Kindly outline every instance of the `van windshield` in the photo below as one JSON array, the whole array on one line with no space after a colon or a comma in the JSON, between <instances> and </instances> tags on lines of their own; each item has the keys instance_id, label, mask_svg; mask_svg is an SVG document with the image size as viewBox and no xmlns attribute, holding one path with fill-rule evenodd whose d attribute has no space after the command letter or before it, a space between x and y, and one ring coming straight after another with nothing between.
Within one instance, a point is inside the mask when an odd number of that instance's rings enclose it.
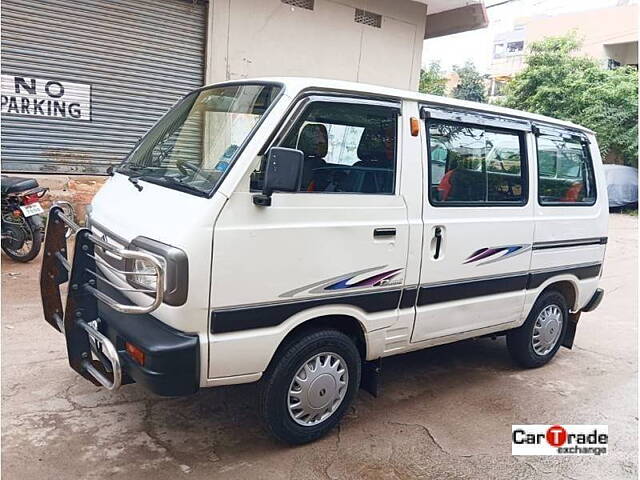
<instances>
[{"instance_id":1,"label":"van windshield","mask_svg":"<svg viewBox=\"0 0 640 480\"><path fill-rule=\"evenodd\" d=\"M143 180L201 196L208 196L216 189L226 170L230 168L233 162L265 113L275 100L281 88L274 84L237 84L210 88L189 93L169 111L143 138L116 171L120 173Z\"/></svg>"}]
</instances>

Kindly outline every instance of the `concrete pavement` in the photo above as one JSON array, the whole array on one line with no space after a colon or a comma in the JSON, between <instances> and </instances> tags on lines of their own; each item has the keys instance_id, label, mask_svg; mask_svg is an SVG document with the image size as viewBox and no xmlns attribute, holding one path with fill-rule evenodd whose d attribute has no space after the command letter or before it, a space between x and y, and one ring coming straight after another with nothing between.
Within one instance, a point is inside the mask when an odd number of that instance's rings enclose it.
<instances>
[{"instance_id":1,"label":"concrete pavement","mask_svg":"<svg viewBox=\"0 0 640 480\"><path fill-rule=\"evenodd\" d=\"M184 479L283 479L287 478L338 479L455 478L464 479L612 479L637 478L637 218L625 215L612 215L602 284L607 292L599 309L582 317L573 351L562 348L552 363L538 370L520 370L510 362L503 340L471 340L383 360L382 393L377 400L362 390L340 428L314 444L293 448L275 442L260 428L254 385L204 390L188 398L159 398L133 384L112 394L91 385L68 368L63 338L42 320L38 283L39 261L24 266L2 257L2 474L5 479ZM511 457L510 450L511 425L529 423L608 424L610 437L610 454L605 457Z\"/></svg>"}]
</instances>

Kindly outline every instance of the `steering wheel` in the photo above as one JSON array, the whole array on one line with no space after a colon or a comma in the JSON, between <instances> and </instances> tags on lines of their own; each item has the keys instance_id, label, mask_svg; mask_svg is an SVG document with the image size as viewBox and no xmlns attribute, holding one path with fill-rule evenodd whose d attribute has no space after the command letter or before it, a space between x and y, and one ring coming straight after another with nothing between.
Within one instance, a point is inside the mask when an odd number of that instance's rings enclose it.
<instances>
[{"instance_id":1,"label":"steering wheel","mask_svg":"<svg viewBox=\"0 0 640 480\"><path fill-rule=\"evenodd\" d=\"M176 166L180 172L182 174L186 177L192 174L195 176L199 175L205 179L209 179L201 172L201 167L190 162L185 160L176 162Z\"/></svg>"}]
</instances>

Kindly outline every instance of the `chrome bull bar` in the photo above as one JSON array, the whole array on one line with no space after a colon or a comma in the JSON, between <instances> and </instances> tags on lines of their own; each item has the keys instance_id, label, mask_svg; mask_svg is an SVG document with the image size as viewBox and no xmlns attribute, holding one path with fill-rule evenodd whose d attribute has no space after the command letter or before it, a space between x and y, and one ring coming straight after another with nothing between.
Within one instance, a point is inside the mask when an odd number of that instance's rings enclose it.
<instances>
[{"instance_id":1,"label":"chrome bull bar","mask_svg":"<svg viewBox=\"0 0 640 480\"><path fill-rule=\"evenodd\" d=\"M109 390L116 390L122 385L122 370L118 353L114 345L110 340L97 330L83 321L78 322L78 324L94 342L99 342L102 347L101 353L108 359L111 364L111 370L112 374L110 378L103 373L103 371L95 366L89 354L81 362L83 368L97 380L101 385Z\"/></svg>"},{"instance_id":2,"label":"chrome bull bar","mask_svg":"<svg viewBox=\"0 0 640 480\"><path fill-rule=\"evenodd\" d=\"M70 367L95 384L113 391L122 385L122 370L120 356L117 346L99 330L98 301L116 311L129 314L144 314L154 311L162 304L165 286L165 265L154 255L141 251L115 247L99 238L88 229L80 226L66 213L61 205L54 205L50 210L46 230L44 252L40 281L43 308L45 320L57 330L65 334ZM143 289L123 287L105 276L105 270L111 271L118 278L124 276L125 282L129 275L155 276L156 280L155 289ZM152 267L152 272L137 272L115 268L96 254L96 249L133 263L137 260L142 260ZM150 302L143 305L122 303L100 290L100 284L106 284L123 293L130 292L150 295ZM75 237L74 255L70 262L67 253L67 241L68 237ZM68 282L69 286L64 310L62 306L61 285ZM101 345L101 350L97 351L96 345Z\"/></svg>"}]
</instances>

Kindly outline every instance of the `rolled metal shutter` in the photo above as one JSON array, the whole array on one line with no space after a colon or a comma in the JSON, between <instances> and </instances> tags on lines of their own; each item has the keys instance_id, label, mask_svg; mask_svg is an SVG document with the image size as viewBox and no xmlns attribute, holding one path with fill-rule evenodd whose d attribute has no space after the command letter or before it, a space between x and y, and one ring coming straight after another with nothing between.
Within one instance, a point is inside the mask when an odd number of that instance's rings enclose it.
<instances>
[{"instance_id":1,"label":"rolled metal shutter","mask_svg":"<svg viewBox=\"0 0 640 480\"><path fill-rule=\"evenodd\" d=\"M2 78L24 77L28 87L31 78L90 85L90 120L80 120L71 116L52 118L48 116L10 113L3 106L1 140L2 144L2 167L4 171L21 172L101 174L109 165L120 163L137 141L183 94L202 85L204 74L204 57L206 32L206 5L203 0L16 0L3 0L2 5ZM3 105L8 101L3 83Z\"/></svg>"}]
</instances>

